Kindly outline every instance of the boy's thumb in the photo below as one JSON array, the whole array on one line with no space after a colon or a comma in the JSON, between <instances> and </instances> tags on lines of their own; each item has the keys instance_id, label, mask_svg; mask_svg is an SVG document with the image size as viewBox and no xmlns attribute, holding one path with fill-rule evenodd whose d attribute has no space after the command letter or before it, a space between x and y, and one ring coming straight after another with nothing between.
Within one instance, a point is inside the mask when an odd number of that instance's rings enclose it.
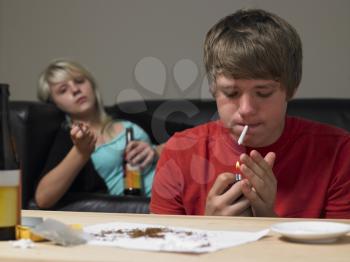
<instances>
[{"instance_id":1,"label":"boy's thumb","mask_svg":"<svg viewBox=\"0 0 350 262\"><path fill-rule=\"evenodd\" d=\"M270 152L264 157L266 158L264 158L267 163L268 163L271 168L273 167L276 157L276 154L274 152Z\"/></svg>"}]
</instances>

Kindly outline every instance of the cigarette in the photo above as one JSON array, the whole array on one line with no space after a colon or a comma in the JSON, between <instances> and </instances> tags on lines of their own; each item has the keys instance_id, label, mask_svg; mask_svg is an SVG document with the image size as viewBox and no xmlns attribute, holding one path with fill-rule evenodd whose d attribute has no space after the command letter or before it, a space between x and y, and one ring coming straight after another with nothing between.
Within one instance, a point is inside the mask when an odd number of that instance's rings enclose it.
<instances>
[{"instance_id":1,"label":"cigarette","mask_svg":"<svg viewBox=\"0 0 350 262\"><path fill-rule=\"evenodd\" d=\"M245 125L243 130L238 140L238 144L241 145L248 130L248 125Z\"/></svg>"}]
</instances>

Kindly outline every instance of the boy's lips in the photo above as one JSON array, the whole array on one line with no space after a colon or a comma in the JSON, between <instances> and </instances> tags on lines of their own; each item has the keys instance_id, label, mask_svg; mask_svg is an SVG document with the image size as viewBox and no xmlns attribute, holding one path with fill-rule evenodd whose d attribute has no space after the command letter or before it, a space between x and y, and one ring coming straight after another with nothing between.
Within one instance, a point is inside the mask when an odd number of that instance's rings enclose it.
<instances>
[{"instance_id":1,"label":"boy's lips","mask_svg":"<svg viewBox=\"0 0 350 262\"><path fill-rule=\"evenodd\" d=\"M255 130L256 130L263 124L261 123L255 123L253 124L237 124L238 130L237 130L239 133L240 135L243 130L245 126L246 125L248 125L248 129L247 134L248 136L248 134L253 132L254 134Z\"/></svg>"},{"instance_id":2,"label":"boy's lips","mask_svg":"<svg viewBox=\"0 0 350 262\"><path fill-rule=\"evenodd\" d=\"M251 124L247 123L241 124L242 123L238 124L237 124L243 131L243 129L247 124L249 128L249 129L254 128L255 128L261 125L261 123L257 123Z\"/></svg>"}]
</instances>

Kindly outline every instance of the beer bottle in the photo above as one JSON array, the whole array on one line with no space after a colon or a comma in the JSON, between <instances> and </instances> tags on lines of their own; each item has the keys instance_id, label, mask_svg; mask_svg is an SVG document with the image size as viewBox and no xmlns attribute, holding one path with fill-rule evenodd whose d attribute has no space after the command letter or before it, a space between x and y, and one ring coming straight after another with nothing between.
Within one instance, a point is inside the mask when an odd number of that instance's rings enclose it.
<instances>
[{"instance_id":1,"label":"beer bottle","mask_svg":"<svg viewBox=\"0 0 350 262\"><path fill-rule=\"evenodd\" d=\"M126 156L124 153L124 195L141 195L141 172L139 167L126 162ZM126 143L125 148L128 144L128 143L134 140L133 132L133 128L126 128Z\"/></svg>"},{"instance_id":2,"label":"beer bottle","mask_svg":"<svg viewBox=\"0 0 350 262\"><path fill-rule=\"evenodd\" d=\"M0 83L0 170L13 170L18 169L19 165L17 160L15 151L14 138L11 133L10 126L10 121L9 98L9 85Z\"/></svg>"},{"instance_id":3,"label":"beer bottle","mask_svg":"<svg viewBox=\"0 0 350 262\"><path fill-rule=\"evenodd\" d=\"M20 189L21 182L21 178L14 145L14 138L12 135L10 127L9 93L9 85L0 83L0 171L0 240L15 240L16 236L16 225L21 224L21 187Z\"/></svg>"}]
</instances>

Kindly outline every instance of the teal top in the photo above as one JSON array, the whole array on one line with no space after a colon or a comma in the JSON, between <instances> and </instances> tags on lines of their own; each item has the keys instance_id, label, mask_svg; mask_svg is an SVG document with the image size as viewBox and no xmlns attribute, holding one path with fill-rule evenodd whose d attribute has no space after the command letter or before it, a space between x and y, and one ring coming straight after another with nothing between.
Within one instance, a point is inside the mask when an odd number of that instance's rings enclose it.
<instances>
[{"instance_id":1,"label":"teal top","mask_svg":"<svg viewBox=\"0 0 350 262\"><path fill-rule=\"evenodd\" d=\"M150 139L146 132L140 126L128 121L120 121L124 127L124 130L118 134L115 138L108 142L97 147L91 155L91 159L94 166L99 175L103 178L111 195L123 195L124 188L123 173L123 159L126 141L126 128L132 127L134 132L134 139L147 142L151 145ZM155 172L156 161L152 161L154 162L142 171L143 194L150 197L154 174Z\"/></svg>"}]
</instances>

